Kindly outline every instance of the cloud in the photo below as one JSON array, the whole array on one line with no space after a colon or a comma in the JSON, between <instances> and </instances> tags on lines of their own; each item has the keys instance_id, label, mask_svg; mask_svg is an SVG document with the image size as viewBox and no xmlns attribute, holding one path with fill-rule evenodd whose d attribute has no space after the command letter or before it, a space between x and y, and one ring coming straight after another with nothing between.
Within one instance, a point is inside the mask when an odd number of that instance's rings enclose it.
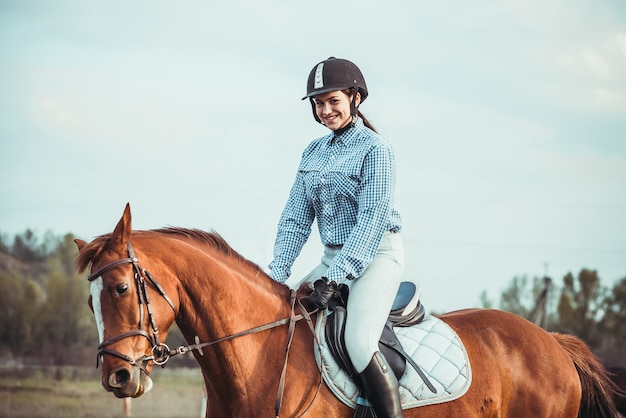
<instances>
[{"instance_id":1,"label":"cloud","mask_svg":"<svg viewBox=\"0 0 626 418\"><path fill-rule=\"evenodd\" d=\"M626 36L621 33L612 33L596 44L584 46L559 53L557 57L558 66L563 77L570 81L565 86L574 87L569 90L562 90L561 95L568 96L576 101L579 106L587 106L619 112L626 112L626 54L624 54L624 47L621 43Z\"/></svg>"},{"instance_id":2,"label":"cloud","mask_svg":"<svg viewBox=\"0 0 626 418\"><path fill-rule=\"evenodd\" d=\"M609 79L612 75L611 65L609 63L602 55L595 50L590 48L586 48L580 53L582 64L585 65L592 75L602 79Z\"/></svg>"},{"instance_id":3,"label":"cloud","mask_svg":"<svg viewBox=\"0 0 626 418\"><path fill-rule=\"evenodd\" d=\"M504 0L496 3L503 16L511 15L526 33L522 53L526 53L532 61L537 79L542 81L535 87L544 90L536 93L558 102L564 101L580 110L622 112L626 112L626 35L623 29L623 13L621 1L606 1L600 9L592 2L581 1L574 3L563 0L544 2L537 0L523 1Z\"/></svg>"},{"instance_id":4,"label":"cloud","mask_svg":"<svg viewBox=\"0 0 626 418\"><path fill-rule=\"evenodd\" d=\"M55 120L59 122L65 122L70 117L70 113L68 109L57 101L49 97L42 97L40 104L46 114L50 116Z\"/></svg>"}]
</instances>

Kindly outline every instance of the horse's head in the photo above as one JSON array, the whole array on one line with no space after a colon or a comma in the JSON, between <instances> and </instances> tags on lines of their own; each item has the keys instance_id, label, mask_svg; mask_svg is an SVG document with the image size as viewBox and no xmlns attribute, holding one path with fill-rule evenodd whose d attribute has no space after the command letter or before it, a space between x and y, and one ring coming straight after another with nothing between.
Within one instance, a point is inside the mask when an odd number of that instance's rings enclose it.
<instances>
[{"instance_id":1,"label":"horse's head","mask_svg":"<svg viewBox=\"0 0 626 418\"><path fill-rule=\"evenodd\" d=\"M99 336L98 361L102 366L102 387L120 397L138 397L152 388L152 381L149 375L154 363L163 364L169 357L169 349L162 343L165 339L169 328L174 321L177 301L170 299L169 295L176 296L176 290L171 283L163 288L149 272L150 262L146 259L144 264L139 262L140 252L138 247L137 254L131 242L131 219L130 206L127 205L123 215L112 234L100 237L89 244L80 240L75 240L79 250L76 262L79 271L84 271L91 265L89 304L95 316Z\"/></svg>"}]
</instances>

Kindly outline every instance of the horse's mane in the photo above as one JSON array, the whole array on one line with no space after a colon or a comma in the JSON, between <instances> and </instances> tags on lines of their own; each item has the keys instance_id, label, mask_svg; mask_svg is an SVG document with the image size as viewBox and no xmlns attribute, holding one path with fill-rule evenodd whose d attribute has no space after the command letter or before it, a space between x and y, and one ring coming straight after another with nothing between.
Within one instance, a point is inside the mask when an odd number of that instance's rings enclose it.
<instances>
[{"instance_id":1,"label":"horse's mane","mask_svg":"<svg viewBox=\"0 0 626 418\"><path fill-rule=\"evenodd\" d=\"M261 270L261 269L258 265L247 259L231 247L223 237L218 233L214 231L209 232L197 229L192 229L173 227L168 227L149 231L139 231L139 233L148 233L152 232L173 235L190 239L214 248L228 257L236 260L256 269Z\"/></svg>"},{"instance_id":2,"label":"horse's mane","mask_svg":"<svg viewBox=\"0 0 626 418\"><path fill-rule=\"evenodd\" d=\"M232 248L221 235L214 231L207 232L197 229L192 229L173 227L167 227L158 229L142 231L133 231L132 236L160 234L174 236L177 238L193 241L214 248L226 256L242 263L247 266L262 272L262 270L258 265L244 257ZM96 257L105 249L109 242L111 237L111 233L100 236L96 238L82 249L77 256L75 262L76 267L79 272L85 271Z\"/></svg>"}]
</instances>

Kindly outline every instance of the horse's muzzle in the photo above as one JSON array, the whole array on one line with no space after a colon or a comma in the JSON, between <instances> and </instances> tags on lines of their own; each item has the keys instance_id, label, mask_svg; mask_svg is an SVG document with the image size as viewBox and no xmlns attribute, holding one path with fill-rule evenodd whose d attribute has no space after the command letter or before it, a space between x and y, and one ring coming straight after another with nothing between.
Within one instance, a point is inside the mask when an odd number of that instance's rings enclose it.
<instances>
[{"instance_id":1,"label":"horse's muzzle","mask_svg":"<svg viewBox=\"0 0 626 418\"><path fill-rule=\"evenodd\" d=\"M116 397L120 398L131 397L135 398L140 396L151 389L153 384L152 380L148 374L141 368L137 366L128 365L124 365L108 375L108 377L103 376L102 382L104 389L113 393Z\"/></svg>"}]
</instances>

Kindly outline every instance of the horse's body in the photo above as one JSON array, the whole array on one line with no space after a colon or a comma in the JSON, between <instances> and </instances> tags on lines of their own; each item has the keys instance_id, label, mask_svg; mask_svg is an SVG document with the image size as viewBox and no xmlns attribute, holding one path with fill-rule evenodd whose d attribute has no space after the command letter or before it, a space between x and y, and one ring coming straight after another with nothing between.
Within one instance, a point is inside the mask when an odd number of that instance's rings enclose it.
<instances>
[{"instance_id":1,"label":"horse's body","mask_svg":"<svg viewBox=\"0 0 626 418\"><path fill-rule=\"evenodd\" d=\"M76 264L81 271L91 266L91 302L98 322L101 344L102 386L119 397L139 396L151 386L148 375L153 365L149 358L153 343L145 334L150 328L148 319L154 319L161 341L175 320L189 343L214 341L242 331L289 317L292 313L289 287L273 281L257 266L237 254L218 235L194 230L170 229L132 232L129 206L112 234L100 237L88 244L77 240L80 251ZM574 337L551 334L515 315L495 310L472 309L445 314L440 317L453 328L465 343L472 369L473 381L467 393L456 401L406 410L405 417L468 417L562 418L615 416L610 382L603 368L585 345ZM286 355L288 326L279 327L220 342L193 352L202 370L207 390L207 417L266 417L274 416L280 378ZM313 336L306 321L296 322L294 336L289 350L281 416L294 417L307 410L305 417L351 417L353 411L336 399L325 385L320 386L320 374L313 355ZM173 306L148 283L149 304L141 308L145 313L143 322L138 309L139 288L133 285L134 262L118 263L128 256L127 243L130 239L135 250L139 264L157 280ZM146 330L142 333L132 332L139 328Z\"/></svg>"}]
</instances>

